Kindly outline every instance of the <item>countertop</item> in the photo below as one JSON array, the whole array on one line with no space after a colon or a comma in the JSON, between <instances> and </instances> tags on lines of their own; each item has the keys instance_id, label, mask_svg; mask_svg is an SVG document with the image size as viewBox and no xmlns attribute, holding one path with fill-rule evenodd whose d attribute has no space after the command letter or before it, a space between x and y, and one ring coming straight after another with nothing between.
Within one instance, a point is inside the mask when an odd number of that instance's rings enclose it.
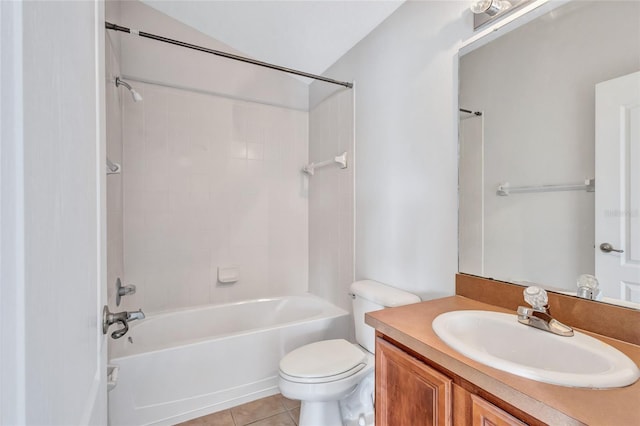
<instances>
[{"instance_id":1,"label":"countertop","mask_svg":"<svg viewBox=\"0 0 640 426\"><path fill-rule=\"evenodd\" d=\"M606 389L595 389L573 388L543 383L524 378L486 366L462 355L448 346L436 335L431 326L433 319L442 313L458 310L483 310L514 313L505 309L459 296L445 298L394 308L390 308L366 314L366 323L385 335L472 384L483 389L509 404L550 425L575 424L630 426L640 425L640 381L624 388ZM640 346L635 345L577 329L586 334L604 341L629 356L636 364L640 366Z\"/></svg>"}]
</instances>

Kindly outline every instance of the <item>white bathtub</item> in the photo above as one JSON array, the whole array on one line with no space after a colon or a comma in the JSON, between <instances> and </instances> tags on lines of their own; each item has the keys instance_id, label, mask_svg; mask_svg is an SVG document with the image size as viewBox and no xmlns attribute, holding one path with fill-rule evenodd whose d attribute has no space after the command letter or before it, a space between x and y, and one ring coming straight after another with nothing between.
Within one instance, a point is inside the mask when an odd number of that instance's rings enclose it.
<instances>
[{"instance_id":1,"label":"white bathtub","mask_svg":"<svg viewBox=\"0 0 640 426\"><path fill-rule=\"evenodd\" d=\"M109 394L109 424L114 425L174 424L277 393L278 364L280 359L291 350L314 341L333 338L346 338L351 321L348 312L312 295L307 295L245 301L236 303L207 306L149 315L145 320L132 323L128 335L118 340L111 340L111 363L120 367L117 386Z\"/></svg>"}]
</instances>

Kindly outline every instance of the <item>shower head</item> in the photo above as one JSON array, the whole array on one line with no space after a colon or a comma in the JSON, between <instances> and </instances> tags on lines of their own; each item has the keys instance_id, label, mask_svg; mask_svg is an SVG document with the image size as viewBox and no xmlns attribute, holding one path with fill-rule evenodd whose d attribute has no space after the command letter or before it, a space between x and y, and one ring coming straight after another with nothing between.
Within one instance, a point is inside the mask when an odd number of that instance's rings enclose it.
<instances>
[{"instance_id":1,"label":"shower head","mask_svg":"<svg viewBox=\"0 0 640 426\"><path fill-rule=\"evenodd\" d=\"M141 95L136 91L134 89L130 89L133 99L136 102L142 101L143 99Z\"/></svg>"},{"instance_id":2,"label":"shower head","mask_svg":"<svg viewBox=\"0 0 640 426\"><path fill-rule=\"evenodd\" d=\"M143 100L142 96L135 90L131 87L131 85L124 81L119 77L116 77L115 83L117 87L121 86L121 85L127 88L131 93L132 97L135 102L138 102Z\"/></svg>"}]
</instances>

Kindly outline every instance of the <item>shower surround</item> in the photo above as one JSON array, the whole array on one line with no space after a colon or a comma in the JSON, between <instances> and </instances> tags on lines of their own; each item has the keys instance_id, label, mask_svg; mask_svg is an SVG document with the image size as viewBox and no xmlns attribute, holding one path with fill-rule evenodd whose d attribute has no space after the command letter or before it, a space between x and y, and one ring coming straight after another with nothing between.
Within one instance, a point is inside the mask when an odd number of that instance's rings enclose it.
<instances>
[{"instance_id":1,"label":"shower surround","mask_svg":"<svg viewBox=\"0 0 640 426\"><path fill-rule=\"evenodd\" d=\"M122 165L122 173L107 178L108 216L108 295L111 312L141 309L148 313L192 306L306 292L308 288L308 198L300 168L308 162L308 89L305 83L285 74L181 48L106 30L107 66L107 156ZM138 1L109 1L105 6L107 20L220 50L241 54L225 44L210 38ZM237 283L223 285L217 281L217 268L238 265L240 277ZM137 285L137 294L124 297L120 306L115 306L115 280L122 277L124 285ZM118 75L142 95L143 102L134 103L127 90L112 83Z\"/></svg>"},{"instance_id":2,"label":"shower surround","mask_svg":"<svg viewBox=\"0 0 640 426\"><path fill-rule=\"evenodd\" d=\"M306 181L299 171L308 158L308 113L300 111L132 81L132 85L143 95L145 101L136 103L128 96L124 97L123 122L124 266L127 282L138 286L136 296L124 298L129 306L143 307L145 311L154 312L190 306L305 292L308 287L308 207ZM240 278L235 284L221 284L217 278L218 267L238 266Z\"/></svg>"}]
</instances>

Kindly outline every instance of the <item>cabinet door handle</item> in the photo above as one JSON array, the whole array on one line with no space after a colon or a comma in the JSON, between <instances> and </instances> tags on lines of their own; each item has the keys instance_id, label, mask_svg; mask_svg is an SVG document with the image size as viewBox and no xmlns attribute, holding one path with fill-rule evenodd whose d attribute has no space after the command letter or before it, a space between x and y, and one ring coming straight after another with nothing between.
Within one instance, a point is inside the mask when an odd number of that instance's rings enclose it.
<instances>
[{"instance_id":1,"label":"cabinet door handle","mask_svg":"<svg viewBox=\"0 0 640 426\"><path fill-rule=\"evenodd\" d=\"M609 243L602 243L600 246L600 250L605 253L615 252L620 253L624 253L624 250L612 248L614 247Z\"/></svg>"}]
</instances>

